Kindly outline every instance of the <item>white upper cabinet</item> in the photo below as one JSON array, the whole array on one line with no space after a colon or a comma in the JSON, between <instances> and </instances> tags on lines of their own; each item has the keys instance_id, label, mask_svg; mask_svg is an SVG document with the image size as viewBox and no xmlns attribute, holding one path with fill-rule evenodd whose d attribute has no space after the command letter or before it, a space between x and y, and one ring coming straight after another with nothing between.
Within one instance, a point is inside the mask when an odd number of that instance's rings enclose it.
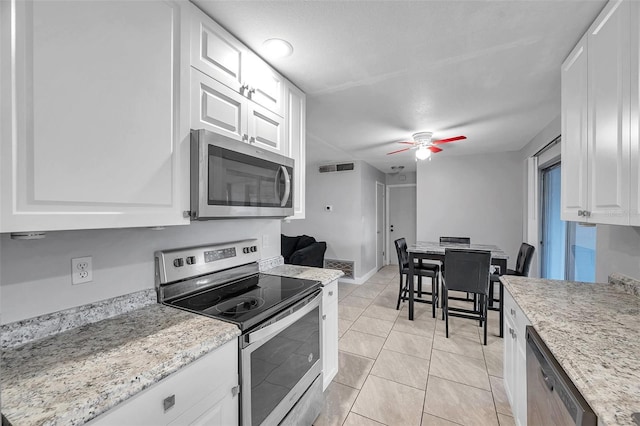
<instances>
[{"instance_id":1,"label":"white upper cabinet","mask_svg":"<svg viewBox=\"0 0 640 426\"><path fill-rule=\"evenodd\" d=\"M630 220L629 202L630 162L630 56L630 2L623 0L612 0L606 6L589 30L564 63L562 69L562 220L568 220L597 223L627 225Z\"/></svg>"},{"instance_id":2,"label":"white upper cabinet","mask_svg":"<svg viewBox=\"0 0 640 426\"><path fill-rule=\"evenodd\" d=\"M265 62L243 45L225 30L197 8L193 6L193 16L191 26L191 62L192 66L274 113L282 117L284 113L283 97L284 91L284 79Z\"/></svg>"},{"instance_id":3,"label":"white upper cabinet","mask_svg":"<svg viewBox=\"0 0 640 426\"><path fill-rule=\"evenodd\" d=\"M291 83L287 83L285 92L286 102L286 113L287 121L286 125L288 145L288 156L295 160L294 177L294 215L287 219L305 219L305 192L306 170L306 99L305 94Z\"/></svg>"},{"instance_id":4,"label":"white upper cabinet","mask_svg":"<svg viewBox=\"0 0 640 426\"><path fill-rule=\"evenodd\" d=\"M586 36L584 36L563 64L561 70L561 129L562 135L561 152L562 164L561 173L562 182L561 187L562 219L577 221L581 219L578 215L579 211L587 210L587 169L588 165L587 154L587 61Z\"/></svg>"},{"instance_id":5,"label":"white upper cabinet","mask_svg":"<svg viewBox=\"0 0 640 426\"><path fill-rule=\"evenodd\" d=\"M189 209L188 174L189 121L189 25L183 3L167 1L114 1L105 2L85 1L32 1L0 2L1 58L1 157L2 199L0 232L18 232L75 229L171 225L187 224L182 212Z\"/></svg>"},{"instance_id":6,"label":"white upper cabinet","mask_svg":"<svg viewBox=\"0 0 640 426\"><path fill-rule=\"evenodd\" d=\"M631 151L630 174L630 225L636 226L640 226L640 2L632 2L630 6L631 28L630 64L631 74L630 83L630 143Z\"/></svg>"},{"instance_id":7,"label":"white upper cabinet","mask_svg":"<svg viewBox=\"0 0 640 426\"><path fill-rule=\"evenodd\" d=\"M609 3L590 28L588 39L588 117L589 171L588 175L589 201L589 220L596 223L621 224L628 224L629 188L629 61L630 53L629 2L617 0Z\"/></svg>"}]
</instances>

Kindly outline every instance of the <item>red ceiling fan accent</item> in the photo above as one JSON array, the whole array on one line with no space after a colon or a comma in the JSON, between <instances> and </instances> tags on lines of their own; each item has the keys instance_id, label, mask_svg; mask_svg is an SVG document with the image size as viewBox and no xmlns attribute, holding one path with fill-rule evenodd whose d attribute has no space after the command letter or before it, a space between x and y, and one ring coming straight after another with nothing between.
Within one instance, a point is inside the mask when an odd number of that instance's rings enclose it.
<instances>
[{"instance_id":1,"label":"red ceiling fan accent","mask_svg":"<svg viewBox=\"0 0 640 426\"><path fill-rule=\"evenodd\" d=\"M411 147L398 150L387 153L387 155L390 155L410 150L418 149L423 146L433 153L437 153L443 150L435 145L448 143L467 139L466 136L459 136L438 140L432 140L432 132L418 132L413 135L414 141L402 141L397 143L407 145L411 145Z\"/></svg>"}]
</instances>

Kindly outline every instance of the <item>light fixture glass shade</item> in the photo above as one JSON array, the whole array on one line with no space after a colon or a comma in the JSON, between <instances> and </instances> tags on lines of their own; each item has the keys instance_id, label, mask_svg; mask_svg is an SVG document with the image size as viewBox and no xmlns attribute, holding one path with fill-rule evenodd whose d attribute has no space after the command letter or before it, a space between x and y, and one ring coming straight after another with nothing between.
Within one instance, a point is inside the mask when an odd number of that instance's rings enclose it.
<instances>
[{"instance_id":1,"label":"light fixture glass shade","mask_svg":"<svg viewBox=\"0 0 640 426\"><path fill-rule=\"evenodd\" d=\"M280 58L288 56L292 54L293 48L291 44L284 40L275 38L266 40L263 44L264 50L266 55L271 58Z\"/></svg>"},{"instance_id":2,"label":"light fixture glass shade","mask_svg":"<svg viewBox=\"0 0 640 426\"><path fill-rule=\"evenodd\" d=\"M416 158L420 160L424 160L430 157L431 155L431 151L425 146L420 146L416 152Z\"/></svg>"}]
</instances>

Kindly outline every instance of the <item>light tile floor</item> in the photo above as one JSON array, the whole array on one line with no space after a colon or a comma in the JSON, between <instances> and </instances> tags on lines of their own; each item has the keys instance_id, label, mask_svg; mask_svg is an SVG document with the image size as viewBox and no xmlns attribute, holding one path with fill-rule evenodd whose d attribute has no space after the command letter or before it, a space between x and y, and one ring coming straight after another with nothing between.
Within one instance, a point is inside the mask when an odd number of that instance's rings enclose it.
<instances>
[{"instance_id":1,"label":"light tile floor","mask_svg":"<svg viewBox=\"0 0 640 426\"><path fill-rule=\"evenodd\" d=\"M450 317L450 337L446 339L444 322L438 309L436 320L432 318L431 305L416 303L415 321L409 321L406 302L396 311L399 282L397 266L389 266L382 269L366 283L361 285L339 284L339 372L327 389L324 409L314 426L335 425L362 426L375 425L404 426L485 425L508 426L515 425L503 386L502 371L503 340L498 337L499 319L497 311L490 311L488 345L482 345L482 329L474 321Z\"/></svg>"}]
</instances>

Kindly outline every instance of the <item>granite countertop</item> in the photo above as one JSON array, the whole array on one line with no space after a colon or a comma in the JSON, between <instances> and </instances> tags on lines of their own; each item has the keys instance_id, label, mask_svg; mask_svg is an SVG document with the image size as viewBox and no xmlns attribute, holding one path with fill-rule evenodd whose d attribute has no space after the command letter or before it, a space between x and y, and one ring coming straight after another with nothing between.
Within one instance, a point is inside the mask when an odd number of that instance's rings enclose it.
<instances>
[{"instance_id":1,"label":"granite countertop","mask_svg":"<svg viewBox=\"0 0 640 426\"><path fill-rule=\"evenodd\" d=\"M635 425L631 415L640 410L640 298L630 293L628 283L610 284L596 284L507 276L502 276L501 280L568 375L595 412L600 422L606 425Z\"/></svg>"},{"instance_id":2,"label":"granite countertop","mask_svg":"<svg viewBox=\"0 0 640 426\"><path fill-rule=\"evenodd\" d=\"M2 412L14 426L35 425L76 425L83 424L190 363L240 335L240 331L235 325L158 304L153 304L117 316L69 330L59 334L3 350L1 364Z\"/></svg>"},{"instance_id":3,"label":"granite countertop","mask_svg":"<svg viewBox=\"0 0 640 426\"><path fill-rule=\"evenodd\" d=\"M295 265L285 264L263 271L265 274L296 278L320 281L323 286L328 284L344 275L344 272L340 270L319 268Z\"/></svg>"}]
</instances>

